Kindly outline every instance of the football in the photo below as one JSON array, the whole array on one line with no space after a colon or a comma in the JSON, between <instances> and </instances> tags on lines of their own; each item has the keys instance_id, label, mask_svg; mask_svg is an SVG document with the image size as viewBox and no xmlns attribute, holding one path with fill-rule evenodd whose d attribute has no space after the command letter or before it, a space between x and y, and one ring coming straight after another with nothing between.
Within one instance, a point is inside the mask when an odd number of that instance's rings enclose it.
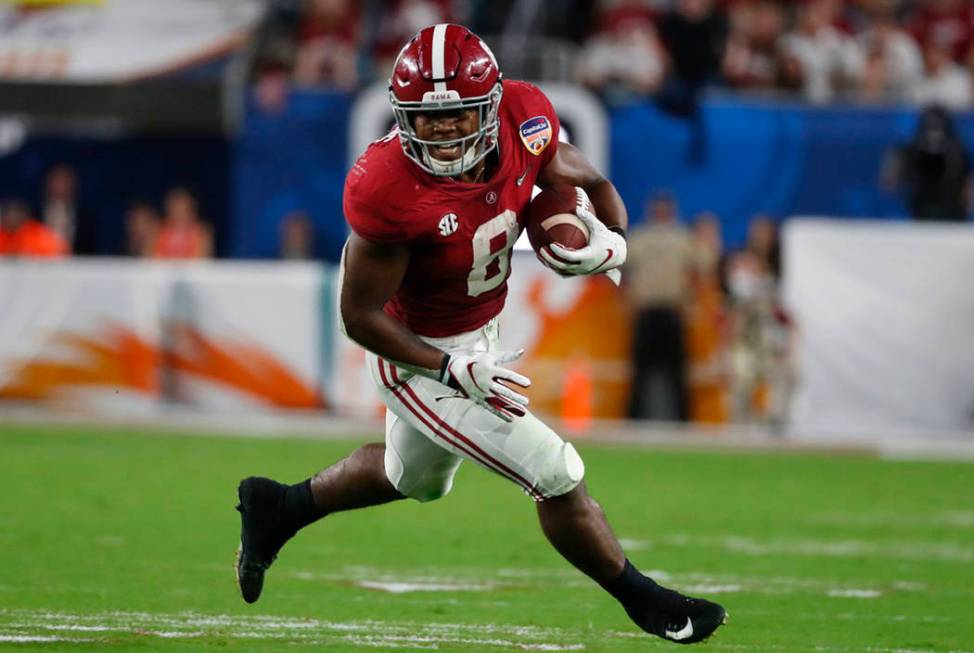
<instances>
[{"instance_id":1,"label":"football","mask_svg":"<svg viewBox=\"0 0 974 653\"><path fill-rule=\"evenodd\" d=\"M577 206L582 205L593 211L590 200L581 188L570 186L557 186L542 190L528 205L525 216L525 223L530 243L536 254L552 243L558 243L566 248L578 249L588 244L589 234L587 226L579 219L575 213Z\"/></svg>"}]
</instances>

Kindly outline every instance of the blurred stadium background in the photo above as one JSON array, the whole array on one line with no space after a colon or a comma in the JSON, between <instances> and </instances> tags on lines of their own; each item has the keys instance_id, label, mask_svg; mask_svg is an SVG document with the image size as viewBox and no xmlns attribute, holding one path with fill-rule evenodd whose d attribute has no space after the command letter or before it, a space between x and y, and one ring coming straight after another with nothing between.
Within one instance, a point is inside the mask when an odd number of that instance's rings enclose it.
<instances>
[{"instance_id":1,"label":"blurred stadium background","mask_svg":"<svg viewBox=\"0 0 974 653\"><path fill-rule=\"evenodd\" d=\"M971 623L951 611L971 597L974 530L974 383L974 231L970 225L974 132L974 5L966 0L118 0L58 2L0 3L0 451L4 505L0 541L16 563L0 572L0 641L42 646L109 629L119 647L141 646L135 632L175 632L176 643L203 630L207 645L228 645L237 626L231 583L205 594L142 596L132 586L145 569L128 561L116 578L106 571L130 533L156 532L135 510L113 520L111 478L147 480L139 499L169 515L151 542L178 540L181 514L210 541L233 548L235 482L262 464L294 479L332 461L348 438L378 437L383 413L363 366L363 352L338 332L336 311L336 264L347 232L340 201L349 162L391 126L385 79L401 44L425 25L451 20L470 26L493 47L506 77L538 82L552 99L570 139L615 182L631 213L630 260L621 290L601 279L563 280L543 269L529 250L516 252L502 331L506 346L527 349L520 370L533 378L532 405L595 460L589 475L607 506L632 506L659 489L649 475L673 473L647 453L670 447L702 449L708 453L662 453L700 493L654 510L674 520L660 532L654 520L622 526L650 565L667 565L679 581L731 593L763 619L806 611L800 633L837 632L807 649L783 631L756 644L747 628L728 639L733 650L928 651L970 650ZM329 590L346 602L340 613L370 617L353 588L370 564L389 577L405 569L331 543L327 554L309 544L296 554L324 576L285 576L286 601L267 610L296 619ZM398 631L372 642L317 625L317 641L264 622L252 638L361 647L440 645L440 650L499 650L489 636L456 629L417 641ZM493 639L538 649L550 640L591 650L631 650L624 636L606 639L590 624L585 632L506 631ZM175 574L187 588L222 577L213 549L179 549L193 563L174 571L156 551L152 580ZM558 559L528 556L515 562L486 554L487 563L543 570L503 601L524 601L523 592L559 593ZM102 579L59 557L61 578L52 577L36 551L65 557L59 542L99 540L93 559ZM851 636L855 599L899 601L884 614L905 617L906 627L877 619ZM171 438L173 433L312 437L286 444ZM680 519L696 511L703 522L724 496L737 507L700 534ZM198 488L169 507L166 488L187 468ZM196 623L144 615L208 609L226 618ZM355 537L403 538L393 527L370 516ZM512 624L545 623L546 613L503 609L501 618ZM872 466L875 455L953 461ZM36 522L32 511L53 501L56 522ZM817 453L764 458L741 453L753 449ZM104 623L79 614L140 609ZM489 512L517 501L476 496ZM413 577L437 561L414 556ZM766 579L781 591L769 598L754 579ZM411 619L405 605L388 598L390 612ZM451 572L478 574L456 555ZM733 564L705 581L693 572ZM764 565L733 558L765 555ZM75 621L36 616L73 613Z\"/></svg>"},{"instance_id":2,"label":"blurred stadium background","mask_svg":"<svg viewBox=\"0 0 974 653\"><path fill-rule=\"evenodd\" d=\"M450 19L471 25L494 46L507 77L536 80L554 100L569 136L618 185L631 213L633 248L625 292L595 281L561 281L519 252L503 332L510 345L528 349L524 367L535 379L534 406L578 434L616 429L638 436L648 429L616 423L624 417L700 427L713 434L771 433L816 440L967 442L974 420L974 295L966 287L974 262L970 213L974 11L968 2L705 0L494 2L195 1L5 3L0 38L0 195L4 203L0 389L5 414L158 421L201 419L262 430L294 428L302 419L342 417L371 430L381 410L361 367L362 354L335 329L335 266L346 232L341 206L342 182L350 161L390 126L385 77L399 46L423 25Z\"/></svg>"}]
</instances>

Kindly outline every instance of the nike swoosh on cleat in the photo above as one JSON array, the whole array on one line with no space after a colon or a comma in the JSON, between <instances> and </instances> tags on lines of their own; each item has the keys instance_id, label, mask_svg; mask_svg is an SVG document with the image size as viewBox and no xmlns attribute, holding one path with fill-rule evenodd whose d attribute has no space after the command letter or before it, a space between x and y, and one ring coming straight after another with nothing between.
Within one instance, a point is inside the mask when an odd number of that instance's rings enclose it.
<instances>
[{"instance_id":1,"label":"nike swoosh on cleat","mask_svg":"<svg viewBox=\"0 0 974 653\"><path fill-rule=\"evenodd\" d=\"M693 636L694 629L693 628L692 620L688 617L686 626L678 631L664 630L664 636L668 639L676 641L687 639Z\"/></svg>"}]
</instances>

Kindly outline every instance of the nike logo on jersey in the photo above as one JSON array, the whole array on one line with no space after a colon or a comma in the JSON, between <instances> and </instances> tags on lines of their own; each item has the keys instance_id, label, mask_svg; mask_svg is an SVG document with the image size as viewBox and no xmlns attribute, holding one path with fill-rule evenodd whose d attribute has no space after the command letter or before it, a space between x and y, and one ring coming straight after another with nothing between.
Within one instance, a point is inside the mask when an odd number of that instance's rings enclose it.
<instances>
[{"instance_id":1,"label":"nike logo on jersey","mask_svg":"<svg viewBox=\"0 0 974 653\"><path fill-rule=\"evenodd\" d=\"M527 175L531 168L530 164L520 176L516 178L516 186L520 187L523 183Z\"/></svg>"},{"instance_id":2,"label":"nike logo on jersey","mask_svg":"<svg viewBox=\"0 0 974 653\"><path fill-rule=\"evenodd\" d=\"M692 621L688 616L686 625L678 631L663 630L666 638L675 641L680 641L692 637L694 631Z\"/></svg>"}]
</instances>

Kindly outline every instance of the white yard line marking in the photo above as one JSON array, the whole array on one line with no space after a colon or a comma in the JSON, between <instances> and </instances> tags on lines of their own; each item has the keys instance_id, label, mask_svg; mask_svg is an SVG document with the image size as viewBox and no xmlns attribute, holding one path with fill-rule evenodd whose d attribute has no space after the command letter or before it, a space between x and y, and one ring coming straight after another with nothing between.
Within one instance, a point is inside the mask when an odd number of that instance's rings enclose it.
<instances>
[{"instance_id":1,"label":"white yard line marking","mask_svg":"<svg viewBox=\"0 0 974 653\"><path fill-rule=\"evenodd\" d=\"M570 640L580 636L569 630L500 624L484 624L388 622L370 620L341 622L259 615L252 616L208 615L195 613L155 614L140 612L111 612L89 615L44 611L0 610L0 642L42 643L47 642L101 643L106 640L99 638L69 637L30 633L28 629L100 633L105 632L138 634L166 638L192 638L210 635L231 639L297 640L303 644L319 644L324 647L343 643L362 647L396 649L436 649L439 645L495 647L502 650L545 651L576 651L586 649L585 643ZM878 647L862 648L831 646L819 646L812 649L818 653L937 653L926 649ZM774 645L741 645L716 641L707 642L713 650L779 653L791 653L790 647ZM634 631L622 632L603 632L602 637L647 640L645 634ZM955 650L948 653L974 653L969 650ZM851 612L843 616L855 617Z\"/></svg>"},{"instance_id":2,"label":"white yard line marking","mask_svg":"<svg viewBox=\"0 0 974 653\"><path fill-rule=\"evenodd\" d=\"M896 648L888 647L851 647L818 645L807 649L819 653L974 653L974 651L966 650L957 650L943 651L928 649ZM796 650L793 646L781 645L769 645L737 644L725 643L718 640L707 640L706 649L733 651L744 651L748 653L771 652L791 653ZM638 634L619 632L611 632L610 635L622 638L638 638Z\"/></svg>"},{"instance_id":3,"label":"white yard line marking","mask_svg":"<svg viewBox=\"0 0 974 653\"><path fill-rule=\"evenodd\" d=\"M455 638L414 635L394 636L361 636L353 635L342 639L371 646L384 646L418 648L428 648L432 645L441 644L456 644L500 647L508 650L513 649L531 651L561 651L584 650L584 644L569 644L565 645L544 643L537 644L517 642L508 639L463 637Z\"/></svg>"},{"instance_id":4,"label":"white yard line marking","mask_svg":"<svg viewBox=\"0 0 974 653\"><path fill-rule=\"evenodd\" d=\"M651 544L645 540L633 538L619 538L620 545L627 551L632 551L645 550L651 548Z\"/></svg>"},{"instance_id":5,"label":"white yard line marking","mask_svg":"<svg viewBox=\"0 0 974 653\"><path fill-rule=\"evenodd\" d=\"M868 512L864 513L842 512L828 512L809 516L806 521L812 524L821 524L865 527L886 526L890 525L899 526L937 526L964 529L974 528L974 511L960 510L944 510L936 512L919 514L905 514L897 512Z\"/></svg>"},{"instance_id":6,"label":"white yard line marking","mask_svg":"<svg viewBox=\"0 0 974 653\"><path fill-rule=\"evenodd\" d=\"M556 584L560 587L591 587L591 581L572 569L543 570L506 568L496 571L494 577L500 581L484 583L482 569L463 567L439 570L442 575L408 573L398 574L376 567L347 567L331 573L319 573L303 570L282 573L303 580L350 584L392 593L450 592L484 592ZM645 573L659 582L687 592L701 594L742 592L767 595L804 594L824 595L831 590L859 590L864 580L859 578L851 587L843 587L833 579L750 576L727 574L673 573L658 569L644 569ZM890 581L883 579L872 582L878 587L868 589L877 592L887 587L900 592L923 592L929 589L926 584L913 581Z\"/></svg>"},{"instance_id":7,"label":"white yard line marking","mask_svg":"<svg viewBox=\"0 0 974 653\"><path fill-rule=\"evenodd\" d=\"M681 590L686 593L698 595L709 594L734 593L742 591L742 586L738 584L691 584L681 586Z\"/></svg>"},{"instance_id":8,"label":"white yard line marking","mask_svg":"<svg viewBox=\"0 0 974 653\"><path fill-rule=\"evenodd\" d=\"M452 582L421 582L399 581L377 581L363 580L356 581L356 585L368 589L372 589L397 594L419 592L480 592L493 590L497 586L490 584L479 584Z\"/></svg>"},{"instance_id":9,"label":"white yard line marking","mask_svg":"<svg viewBox=\"0 0 974 653\"><path fill-rule=\"evenodd\" d=\"M97 642L103 640L80 638L71 638L56 636L30 635L6 634L0 633L0 642L21 643L39 643L62 642L73 642L77 643L86 642Z\"/></svg>"},{"instance_id":10,"label":"white yard line marking","mask_svg":"<svg viewBox=\"0 0 974 653\"><path fill-rule=\"evenodd\" d=\"M881 596L881 592L877 590L867 589L829 589L826 594L830 597L845 598L854 598L865 599L878 598Z\"/></svg>"},{"instance_id":11,"label":"white yard line marking","mask_svg":"<svg viewBox=\"0 0 974 653\"><path fill-rule=\"evenodd\" d=\"M369 646L392 648L434 648L438 645L474 645L513 650L540 651L568 651L585 649L584 644L577 642L560 642L556 640L575 637L571 632L527 626L483 624L387 622L371 621L335 622L311 619L295 619L262 615L243 617L189 613L175 614L153 614L141 612L113 612L89 615L43 611L39 612L0 610L0 637L0 641L66 641L95 642L103 640L92 638L71 638L31 633L30 630L51 631L128 633L170 639L186 639L210 635L233 639L288 639L326 644L340 642Z\"/></svg>"},{"instance_id":12,"label":"white yard line marking","mask_svg":"<svg viewBox=\"0 0 974 653\"><path fill-rule=\"evenodd\" d=\"M739 554L757 556L768 556L772 555L810 557L861 557L866 556L907 560L936 560L944 562L974 562L974 547L942 541L909 541L888 544L862 540L824 540L790 539L759 540L754 538L736 535L710 536L698 536L683 534L675 534L650 541L651 545L661 544L666 546L716 548Z\"/></svg>"},{"instance_id":13,"label":"white yard line marking","mask_svg":"<svg viewBox=\"0 0 974 653\"><path fill-rule=\"evenodd\" d=\"M63 631L92 632L108 632L113 630L112 628L105 626L91 626L72 624L52 624L43 626L46 630ZM28 627L26 623L23 627Z\"/></svg>"}]
</instances>

